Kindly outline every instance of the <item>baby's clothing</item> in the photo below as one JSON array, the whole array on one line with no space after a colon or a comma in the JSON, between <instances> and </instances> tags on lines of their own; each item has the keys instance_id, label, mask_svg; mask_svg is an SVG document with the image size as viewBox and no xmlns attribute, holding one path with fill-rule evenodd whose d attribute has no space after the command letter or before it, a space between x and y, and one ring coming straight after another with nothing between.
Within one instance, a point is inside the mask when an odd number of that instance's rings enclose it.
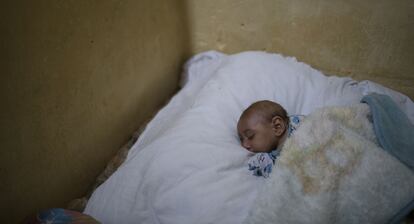
<instances>
[{"instance_id":1,"label":"baby's clothing","mask_svg":"<svg viewBox=\"0 0 414 224\"><path fill-rule=\"evenodd\" d=\"M253 175L258 176L262 176L266 178L268 177L272 170L272 168L275 163L276 158L279 156L281 149L282 148L278 148L268 153L258 153L251 157L248 162L249 170L253 172ZM289 116L288 137L290 137L299 126L305 116L301 115L291 115L293 116Z\"/></svg>"}]
</instances>

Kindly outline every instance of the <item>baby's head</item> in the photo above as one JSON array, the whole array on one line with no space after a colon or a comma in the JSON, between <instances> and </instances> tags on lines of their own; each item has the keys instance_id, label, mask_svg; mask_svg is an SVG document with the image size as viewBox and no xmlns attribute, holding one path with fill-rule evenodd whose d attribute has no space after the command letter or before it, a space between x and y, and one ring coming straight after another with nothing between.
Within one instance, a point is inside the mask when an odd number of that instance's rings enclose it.
<instances>
[{"instance_id":1,"label":"baby's head","mask_svg":"<svg viewBox=\"0 0 414 224\"><path fill-rule=\"evenodd\" d=\"M249 106L242 114L239 119L237 127L242 146L252 152L269 152L277 148L278 146L284 138L287 131L289 121L286 110L280 104L267 100L256 102Z\"/></svg>"}]
</instances>

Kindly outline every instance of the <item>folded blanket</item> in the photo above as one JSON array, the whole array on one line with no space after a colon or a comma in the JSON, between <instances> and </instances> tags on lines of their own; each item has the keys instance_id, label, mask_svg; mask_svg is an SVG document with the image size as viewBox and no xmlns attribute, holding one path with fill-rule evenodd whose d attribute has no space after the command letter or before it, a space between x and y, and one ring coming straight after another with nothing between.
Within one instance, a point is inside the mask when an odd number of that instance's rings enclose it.
<instances>
[{"instance_id":1,"label":"folded blanket","mask_svg":"<svg viewBox=\"0 0 414 224\"><path fill-rule=\"evenodd\" d=\"M374 93L363 97L361 101L367 103L371 108L373 124L375 133L382 148L397 158L411 169L414 171L414 126L393 100L389 96L381 94Z\"/></svg>"},{"instance_id":2,"label":"folded blanket","mask_svg":"<svg viewBox=\"0 0 414 224\"><path fill-rule=\"evenodd\" d=\"M367 104L358 104L351 107L334 107L321 109L310 114L293 136L286 141L275 167L269 178L260 190L254 205L245 223L387 223L414 198L414 173L398 160L380 148L375 137L372 125L367 118L371 113Z\"/></svg>"}]
</instances>

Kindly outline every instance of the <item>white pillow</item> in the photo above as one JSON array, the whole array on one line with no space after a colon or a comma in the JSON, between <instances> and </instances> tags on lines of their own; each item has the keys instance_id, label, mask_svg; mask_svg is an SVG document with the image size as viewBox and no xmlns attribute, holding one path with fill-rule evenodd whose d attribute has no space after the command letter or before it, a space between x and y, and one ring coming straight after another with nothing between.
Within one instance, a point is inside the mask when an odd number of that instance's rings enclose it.
<instances>
[{"instance_id":1,"label":"white pillow","mask_svg":"<svg viewBox=\"0 0 414 224\"><path fill-rule=\"evenodd\" d=\"M347 105L357 102L361 99L362 95L357 82L349 78L342 78L333 76L327 77L320 72L301 62L297 62L295 58L261 52L245 52L238 54L229 56L226 62L217 70L216 75L210 82L214 83L215 87L210 87L209 93L215 92L223 94L221 97L229 101L236 101L240 105L240 109L244 109L252 103L256 101L266 99L278 102L287 109L288 113L293 114L308 114L315 109L321 107L329 105ZM232 114L233 117L238 118L238 114Z\"/></svg>"}]
</instances>

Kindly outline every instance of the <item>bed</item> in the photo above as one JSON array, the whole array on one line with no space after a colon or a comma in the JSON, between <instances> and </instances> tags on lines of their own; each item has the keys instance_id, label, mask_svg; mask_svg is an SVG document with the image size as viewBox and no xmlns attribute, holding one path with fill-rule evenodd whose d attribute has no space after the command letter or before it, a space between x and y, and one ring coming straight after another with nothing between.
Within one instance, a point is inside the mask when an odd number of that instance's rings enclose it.
<instances>
[{"instance_id":1,"label":"bed","mask_svg":"<svg viewBox=\"0 0 414 224\"><path fill-rule=\"evenodd\" d=\"M360 102L363 97L373 92L389 96L410 121L414 124L414 104L407 96L368 80L358 81L345 77L327 76L294 58L266 52L244 52L230 56L213 50L193 56L185 65L180 85L182 89L153 118L127 153L126 159L114 173L94 191L85 208L85 213L104 223L261 223L265 222L284 223L359 223L363 221L369 223L387 223L399 221L413 208L414 190L414 174L410 169L378 147L373 137L372 154L367 155L371 160L360 159L355 163L360 167L368 167L368 171L361 172L357 169L347 173L346 181L335 182L335 188L359 188L357 192L339 193L331 187L328 195L318 196L318 190L326 185L318 185L310 190L299 184L298 174L286 168L277 166L270 179L259 178L249 173L246 163L252 154L241 147L236 129L237 121L242 111L253 102L266 99L278 102L291 114L311 115L326 108L360 111L366 118L367 109L361 108ZM371 167L373 163L382 169ZM367 126L367 133L371 131Z\"/></svg>"}]
</instances>

